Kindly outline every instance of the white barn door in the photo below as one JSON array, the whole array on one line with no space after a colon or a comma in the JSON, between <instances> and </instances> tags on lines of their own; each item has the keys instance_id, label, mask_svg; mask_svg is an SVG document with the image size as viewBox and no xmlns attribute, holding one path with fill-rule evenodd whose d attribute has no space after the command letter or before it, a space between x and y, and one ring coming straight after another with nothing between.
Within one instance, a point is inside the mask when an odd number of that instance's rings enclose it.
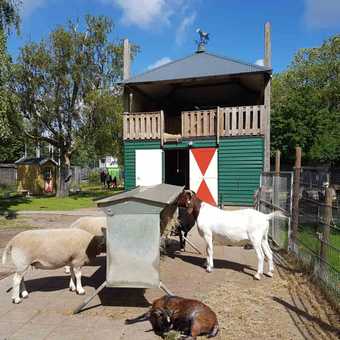
<instances>
[{"instance_id":1,"label":"white barn door","mask_svg":"<svg viewBox=\"0 0 340 340\"><path fill-rule=\"evenodd\" d=\"M195 148L190 150L190 189L194 191L201 200L215 206L219 205L218 204L218 165L217 148Z\"/></svg>"},{"instance_id":2,"label":"white barn door","mask_svg":"<svg viewBox=\"0 0 340 340\"><path fill-rule=\"evenodd\" d=\"M153 149L149 150L136 150L135 155L135 166L136 182L136 186L148 186L160 184L162 183L162 167L163 151L159 149Z\"/></svg>"}]
</instances>

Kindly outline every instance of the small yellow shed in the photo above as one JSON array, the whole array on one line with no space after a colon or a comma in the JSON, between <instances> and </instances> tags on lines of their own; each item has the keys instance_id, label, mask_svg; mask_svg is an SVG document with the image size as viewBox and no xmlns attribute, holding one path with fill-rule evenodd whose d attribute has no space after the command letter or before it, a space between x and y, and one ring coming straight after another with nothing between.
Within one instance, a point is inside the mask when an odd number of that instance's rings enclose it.
<instances>
[{"instance_id":1,"label":"small yellow shed","mask_svg":"<svg viewBox=\"0 0 340 340\"><path fill-rule=\"evenodd\" d=\"M20 159L16 162L17 166L17 187L19 192L27 192L31 195L39 195L55 193L56 191L56 185L57 163L53 159L47 158L24 158Z\"/></svg>"}]
</instances>

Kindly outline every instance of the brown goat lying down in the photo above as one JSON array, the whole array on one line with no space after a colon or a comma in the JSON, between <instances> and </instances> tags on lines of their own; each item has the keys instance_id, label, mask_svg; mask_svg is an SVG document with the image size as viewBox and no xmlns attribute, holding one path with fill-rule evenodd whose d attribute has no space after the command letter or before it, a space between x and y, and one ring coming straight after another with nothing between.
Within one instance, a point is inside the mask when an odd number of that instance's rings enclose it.
<instances>
[{"instance_id":1,"label":"brown goat lying down","mask_svg":"<svg viewBox=\"0 0 340 340\"><path fill-rule=\"evenodd\" d=\"M164 296L154 301L150 310L146 313L134 319L126 319L125 324L132 324L136 322L149 320L152 325L154 332L158 335L162 335L172 329L179 331L183 334L195 338L201 335L206 335L209 337L213 337L217 335L219 328L216 314L206 305L199 301L195 300L187 299L175 296Z\"/></svg>"}]
</instances>

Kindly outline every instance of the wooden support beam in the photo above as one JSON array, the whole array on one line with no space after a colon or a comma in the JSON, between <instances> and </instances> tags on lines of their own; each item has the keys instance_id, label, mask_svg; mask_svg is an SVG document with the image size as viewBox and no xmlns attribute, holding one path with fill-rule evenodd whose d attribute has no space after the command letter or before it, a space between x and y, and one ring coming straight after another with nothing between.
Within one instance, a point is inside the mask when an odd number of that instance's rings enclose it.
<instances>
[{"instance_id":1,"label":"wooden support beam","mask_svg":"<svg viewBox=\"0 0 340 340\"><path fill-rule=\"evenodd\" d=\"M130 70L131 56L130 45L128 39L124 39L123 44L123 79L125 80L129 78L130 78Z\"/></svg>"},{"instance_id":2,"label":"wooden support beam","mask_svg":"<svg viewBox=\"0 0 340 340\"><path fill-rule=\"evenodd\" d=\"M280 176L280 154L281 154L279 150L276 151L275 164L275 176Z\"/></svg>"},{"instance_id":3,"label":"wooden support beam","mask_svg":"<svg viewBox=\"0 0 340 340\"><path fill-rule=\"evenodd\" d=\"M264 170L269 173L270 169L270 122L271 100L271 75L265 86L264 96L265 114L264 139ZM264 65L271 68L271 25L268 21L265 25L265 42L264 61Z\"/></svg>"},{"instance_id":4,"label":"wooden support beam","mask_svg":"<svg viewBox=\"0 0 340 340\"><path fill-rule=\"evenodd\" d=\"M292 233L291 238L292 244L290 244L290 249L295 249L296 245L296 241L298 233L299 215L299 206L300 186L301 164L301 149L300 147L296 147L296 156L294 173L293 194L293 204L292 219L291 223Z\"/></svg>"}]
</instances>

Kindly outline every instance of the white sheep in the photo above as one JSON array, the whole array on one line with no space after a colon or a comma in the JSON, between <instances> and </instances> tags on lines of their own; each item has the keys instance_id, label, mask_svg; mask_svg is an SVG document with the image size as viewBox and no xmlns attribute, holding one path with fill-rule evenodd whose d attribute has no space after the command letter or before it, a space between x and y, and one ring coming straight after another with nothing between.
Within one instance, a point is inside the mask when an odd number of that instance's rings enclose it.
<instances>
[{"instance_id":1,"label":"white sheep","mask_svg":"<svg viewBox=\"0 0 340 340\"><path fill-rule=\"evenodd\" d=\"M107 220L106 216L83 216L78 219L70 225L70 228L75 228L79 229L84 230L96 236L103 236L104 234L104 230L106 229L107 225ZM69 266L65 266L64 270L66 274L70 274L70 268Z\"/></svg>"},{"instance_id":2,"label":"white sheep","mask_svg":"<svg viewBox=\"0 0 340 340\"><path fill-rule=\"evenodd\" d=\"M207 253L207 271L210 272L213 270L213 236L221 240L230 245L243 245L249 241L251 242L255 250L258 260L258 265L257 272L253 277L259 280L263 273L264 261L264 256L268 258L269 267L268 276L272 277L274 269L273 257L272 252L268 243L268 232L270 219L276 215L284 217L279 211L269 214L265 214L253 209L248 209L233 211L225 211L201 201L192 191L186 191L181 194L178 199L178 206L186 207L188 214L191 214L196 221L199 234L205 240Z\"/></svg>"},{"instance_id":3,"label":"white sheep","mask_svg":"<svg viewBox=\"0 0 340 340\"><path fill-rule=\"evenodd\" d=\"M41 269L55 269L60 268L66 265L70 265L71 271L70 290L75 291L79 294L86 294L81 283L81 267L85 264L89 262L102 252L105 242L104 236L95 236L83 230L66 228L61 229L27 230L18 234L8 242L4 251L2 259L2 264L6 263L8 253L11 253L12 261L16 268L16 271L13 278L13 289L12 298L14 303L21 303L20 293L23 298L29 297L24 282L24 276L30 266Z\"/></svg>"}]
</instances>

